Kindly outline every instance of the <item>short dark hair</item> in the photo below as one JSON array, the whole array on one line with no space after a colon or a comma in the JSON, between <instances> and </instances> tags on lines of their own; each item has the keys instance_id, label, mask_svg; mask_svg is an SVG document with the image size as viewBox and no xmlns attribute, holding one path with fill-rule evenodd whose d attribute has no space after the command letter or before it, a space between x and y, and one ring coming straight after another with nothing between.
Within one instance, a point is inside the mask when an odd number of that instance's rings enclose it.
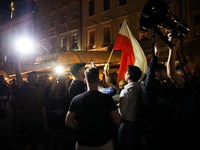
<instances>
[{"instance_id":1,"label":"short dark hair","mask_svg":"<svg viewBox=\"0 0 200 150\"><path fill-rule=\"evenodd\" d=\"M87 68L84 73L85 75L85 77L88 83L94 83L98 82L99 78L99 73L98 69L94 67L89 67L91 68Z\"/></svg>"},{"instance_id":2,"label":"short dark hair","mask_svg":"<svg viewBox=\"0 0 200 150\"><path fill-rule=\"evenodd\" d=\"M184 58L185 59L181 59L177 64L176 67L176 71L181 70L182 70L182 67L183 66L183 67L185 67L189 61L188 59ZM181 67L181 64L183 65L182 66Z\"/></svg>"},{"instance_id":3,"label":"short dark hair","mask_svg":"<svg viewBox=\"0 0 200 150\"><path fill-rule=\"evenodd\" d=\"M127 74L131 75L130 76L130 79L134 82L136 82L141 78L142 74L142 72L139 67L131 65L129 65L128 68Z\"/></svg>"},{"instance_id":4,"label":"short dark hair","mask_svg":"<svg viewBox=\"0 0 200 150\"><path fill-rule=\"evenodd\" d=\"M161 72L161 70L166 70L167 69L165 65L161 63L157 63L156 66L156 71Z\"/></svg>"},{"instance_id":5,"label":"short dark hair","mask_svg":"<svg viewBox=\"0 0 200 150\"><path fill-rule=\"evenodd\" d=\"M28 73L28 79L29 79L31 75L37 75L39 74L35 71L31 71L33 72Z\"/></svg>"}]
</instances>

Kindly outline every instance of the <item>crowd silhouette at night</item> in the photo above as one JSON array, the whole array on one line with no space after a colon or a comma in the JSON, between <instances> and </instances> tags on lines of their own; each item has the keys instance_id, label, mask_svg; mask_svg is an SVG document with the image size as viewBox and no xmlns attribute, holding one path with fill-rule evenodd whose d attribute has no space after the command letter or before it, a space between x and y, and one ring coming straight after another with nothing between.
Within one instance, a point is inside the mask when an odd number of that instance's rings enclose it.
<instances>
[{"instance_id":1,"label":"crowd silhouette at night","mask_svg":"<svg viewBox=\"0 0 200 150\"><path fill-rule=\"evenodd\" d=\"M169 150L176 149L187 150L194 149L200 145L199 141L200 127L200 78L198 70L195 74L190 61L186 59L175 65L176 50L178 46L178 39L169 37L174 46L169 48L169 56L167 66L158 62L159 56L159 46L155 44L155 55L151 60L148 66L148 71L146 77L139 81L142 73L138 67L130 65L124 79L120 81L118 87L116 86L117 72L109 74L109 68L108 64L105 65L103 79L99 81L99 70L95 67L91 67L85 68L86 63L81 63L73 64L70 68L70 75L57 74L50 80L48 75L39 76L36 71L28 74L27 81L23 81L21 75L19 58L16 63L16 78L9 83L5 81L3 76L0 76L0 104L1 108L0 115L0 149L5 150L37 149L50 150L152 150ZM114 96L99 91L97 87L107 88L111 87L116 92Z\"/></svg>"}]
</instances>

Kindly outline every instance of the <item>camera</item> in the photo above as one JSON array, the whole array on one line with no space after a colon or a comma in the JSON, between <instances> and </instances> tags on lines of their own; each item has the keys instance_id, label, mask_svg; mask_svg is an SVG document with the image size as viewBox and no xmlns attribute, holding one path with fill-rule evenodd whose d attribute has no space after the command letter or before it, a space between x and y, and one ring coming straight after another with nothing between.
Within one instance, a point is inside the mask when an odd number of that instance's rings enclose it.
<instances>
[{"instance_id":1,"label":"camera","mask_svg":"<svg viewBox=\"0 0 200 150\"><path fill-rule=\"evenodd\" d=\"M165 28L168 32L171 32L173 36L175 36L180 39L186 36L190 30L189 27L189 26L176 16L175 16L170 12L169 7L169 2L166 0L149 0L145 6L143 10L140 18L140 22L141 26L145 29L149 29L154 28L155 30L161 38L162 39L169 45L172 45L172 43L168 41L166 37L162 34L159 28L160 26Z\"/></svg>"},{"instance_id":2,"label":"camera","mask_svg":"<svg viewBox=\"0 0 200 150\"><path fill-rule=\"evenodd\" d=\"M160 23L162 27L166 28L167 31L172 33L173 36L175 36L180 39L186 36L190 30L188 25L181 20L176 16L174 16L169 10L167 14L167 15L163 21L163 22Z\"/></svg>"}]
</instances>

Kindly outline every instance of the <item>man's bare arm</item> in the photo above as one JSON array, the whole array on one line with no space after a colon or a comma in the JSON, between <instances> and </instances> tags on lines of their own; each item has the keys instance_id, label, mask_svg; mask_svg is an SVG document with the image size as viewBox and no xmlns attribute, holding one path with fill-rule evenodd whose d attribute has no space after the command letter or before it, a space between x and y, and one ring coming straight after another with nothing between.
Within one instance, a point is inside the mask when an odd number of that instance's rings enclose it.
<instances>
[{"instance_id":1,"label":"man's bare arm","mask_svg":"<svg viewBox=\"0 0 200 150\"><path fill-rule=\"evenodd\" d=\"M16 76L18 88L20 89L23 84L23 82L21 74L21 69L20 58L16 58Z\"/></svg>"},{"instance_id":2,"label":"man's bare arm","mask_svg":"<svg viewBox=\"0 0 200 150\"><path fill-rule=\"evenodd\" d=\"M109 64L105 64L104 69L103 67L105 75L105 80L109 88L110 87L114 87L116 86L111 83L111 79L109 75Z\"/></svg>"},{"instance_id":3,"label":"man's bare arm","mask_svg":"<svg viewBox=\"0 0 200 150\"><path fill-rule=\"evenodd\" d=\"M118 114L118 110L113 110L115 111L111 111L110 114L111 117L115 125L120 125L121 121L121 117L119 113Z\"/></svg>"},{"instance_id":4,"label":"man's bare arm","mask_svg":"<svg viewBox=\"0 0 200 150\"><path fill-rule=\"evenodd\" d=\"M49 100L52 96L55 88L56 82L56 78L54 76L53 80L50 85L50 90L47 95L47 99Z\"/></svg>"},{"instance_id":5,"label":"man's bare arm","mask_svg":"<svg viewBox=\"0 0 200 150\"><path fill-rule=\"evenodd\" d=\"M68 111L67 116L66 114L65 125L66 125L72 128L73 129L77 130L78 124L74 119L75 117L75 113L73 112Z\"/></svg>"},{"instance_id":6,"label":"man's bare arm","mask_svg":"<svg viewBox=\"0 0 200 150\"><path fill-rule=\"evenodd\" d=\"M172 80L178 88L183 89L184 87L185 81L184 77L178 74L177 75L175 64L175 60L177 48L179 43L177 38L175 38L170 35L169 36L170 41L174 44L174 46L169 48L169 53L167 67L167 71L168 77L172 79Z\"/></svg>"}]
</instances>

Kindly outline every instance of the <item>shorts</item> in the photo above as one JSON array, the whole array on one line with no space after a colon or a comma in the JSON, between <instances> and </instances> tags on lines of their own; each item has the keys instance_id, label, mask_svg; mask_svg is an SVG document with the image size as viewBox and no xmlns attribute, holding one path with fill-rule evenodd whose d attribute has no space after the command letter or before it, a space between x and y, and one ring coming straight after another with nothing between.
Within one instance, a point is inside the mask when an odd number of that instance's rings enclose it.
<instances>
[{"instance_id":1,"label":"shorts","mask_svg":"<svg viewBox=\"0 0 200 150\"><path fill-rule=\"evenodd\" d=\"M20 126L21 138L23 145L29 145L35 143L41 143L39 144L45 143L46 138L46 134L45 129L43 124L36 122L29 122L27 123L21 123Z\"/></svg>"}]
</instances>

